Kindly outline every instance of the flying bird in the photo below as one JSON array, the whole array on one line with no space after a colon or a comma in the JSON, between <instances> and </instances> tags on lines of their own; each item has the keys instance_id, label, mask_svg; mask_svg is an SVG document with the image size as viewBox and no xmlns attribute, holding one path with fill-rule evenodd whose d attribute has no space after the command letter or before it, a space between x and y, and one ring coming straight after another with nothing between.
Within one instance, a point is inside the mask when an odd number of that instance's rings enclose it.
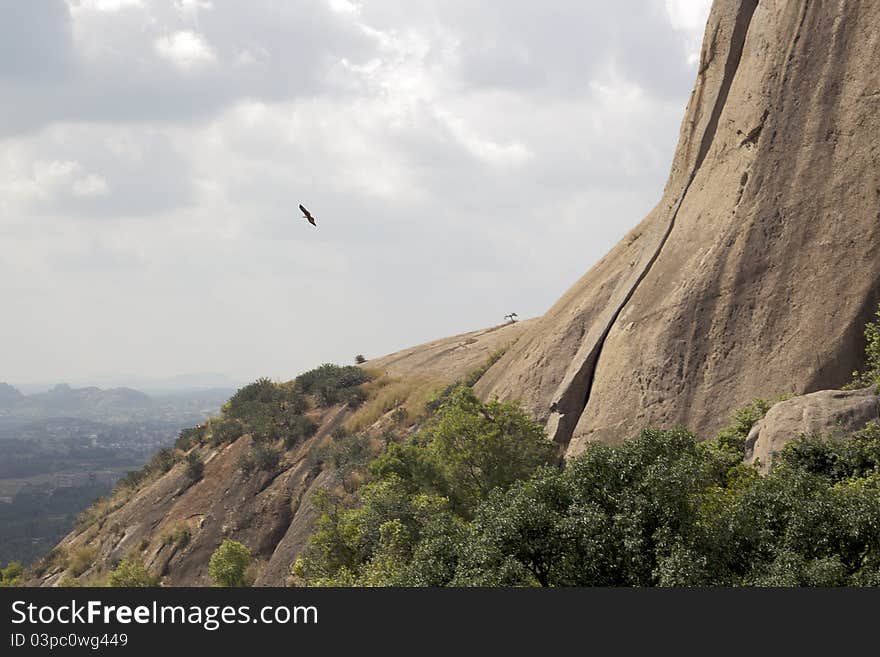
<instances>
[{"instance_id":1,"label":"flying bird","mask_svg":"<svg viewBox=\"0 0 880 657\"><path fill-rule=\"evenodd\" d=\"M301 204L299 204L299 208L302 212L304 216L308 221L311 225L316 226L315 220L311 213Z\"/></svg>"}]
</instances>

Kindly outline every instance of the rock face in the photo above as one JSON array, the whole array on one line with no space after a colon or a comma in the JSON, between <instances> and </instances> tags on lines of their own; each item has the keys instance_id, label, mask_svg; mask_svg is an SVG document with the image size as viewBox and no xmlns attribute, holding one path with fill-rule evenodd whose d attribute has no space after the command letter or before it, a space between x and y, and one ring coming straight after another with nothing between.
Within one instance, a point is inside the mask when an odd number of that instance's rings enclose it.
<instances>
[{"instance_id":1,"label":"rock face","mask_svg":"<svg viewBox=\"0 0 880 657\"><path fill-rule=\"evenodd\" d=\"M849 391L825 390L793 398L776 404L769 410L764 418L755 424L746 440L746 463L752 464L758 461L761 472L766 474L769 470L774 456L784 445L802 435L845 436L861 429L869 422L880 420L880 400L872 387L867 389Z\"/></svg>"},{"instance_id":2,"label":"rock face","mask_svg":"<svg viewBox=\"0 0 880 657\"><path fill-rule=\"evenodd\" d=\"M877 304L880 275L880 69L880 3L813 3L803 0L716 0L707 25L696 84L687 108L671 173L660 203L634 230L565 294L481 380L476 391L484 397L516 398L545 423L552 438L566 446L569 457L580 452L588 441L621 442L646 426L685 425L706 438L717 430L733 410L754 398L840 387L862 363L862 329Z\"/></svg>"},{"instance_id":3,"label":"rock face","mask_svg":"<svg viewBox=\"0 0 880 657\"><path fill-rule=\"evenodd\" d=\"M524 320L440 339L374 359L368 361L363 365L369 370L380 370L394 377L412 378L425 375L449 381L455 380L484 364L489 356L496 351L513 345L536 320Z\"/></svg>"}]
</instances>

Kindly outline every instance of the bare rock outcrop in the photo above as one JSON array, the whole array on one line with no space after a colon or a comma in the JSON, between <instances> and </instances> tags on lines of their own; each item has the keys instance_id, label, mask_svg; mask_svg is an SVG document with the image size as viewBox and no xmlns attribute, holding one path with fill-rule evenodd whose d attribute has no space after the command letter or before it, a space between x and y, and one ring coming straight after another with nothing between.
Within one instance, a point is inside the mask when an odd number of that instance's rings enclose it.
<instances>
[{"instance_id":1,"label":"bare rock outcrop","mask_svg":"<svg viewBox=\"0 0 880 657\"><path fill-rule=\"evenodd\" d=\"M880 73L880 3L815 3L799 0L716 0L707 25L697 80L682 125L679 143L663 198L647 218L567 292L486 375L476 390L484 397L518 398L547 425L549 434L575 456L588 441L621 442L647 426L685 425L704 437L712 436L734 409L754 399L840 387L862 362L862 329L877 303L880 277Z\"/></svg>"},{"instance_id":2,"label":"bare rock outcrop","mask_svg":"<svg viewBox=\"0 0 880 657\"><path fill-rule=\"evenodd\" d=\"M857 390L824 390L786 400L775 404L760 421L754 425L746 440L745 462L751 464L758 463L760 471L766 474L772 465L773 456L787 444L802 435L839 436L843 437L861 429L870 422L880 420L880 400L874 387Z\"/></svg>"}]
</instances>

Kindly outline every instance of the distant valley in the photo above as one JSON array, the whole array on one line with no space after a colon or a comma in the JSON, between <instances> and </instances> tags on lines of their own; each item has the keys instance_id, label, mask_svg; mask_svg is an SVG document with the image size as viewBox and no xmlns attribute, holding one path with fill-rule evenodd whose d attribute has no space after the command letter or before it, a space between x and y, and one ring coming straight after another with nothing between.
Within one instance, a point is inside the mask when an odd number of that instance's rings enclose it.
<instances>
[{"instance_id":1,"label":"distant valley","mask_svg":"<svg viewBox=\"0 0 880 657\"><path fill-rule=\"evenodd\" d=\"M29 563L46 552L72 528L76 516L99 497L108 493L119 478L129 471L138 469L157 451L173 443L181 429L196 425L218 412L235 388L173 389L151 394L130 388L101 389L93 386L77 388L62 383L41 392L25 394L10 384L0 382L0 509L0 563L15 561Z\"/></svg>"}]
</instances>

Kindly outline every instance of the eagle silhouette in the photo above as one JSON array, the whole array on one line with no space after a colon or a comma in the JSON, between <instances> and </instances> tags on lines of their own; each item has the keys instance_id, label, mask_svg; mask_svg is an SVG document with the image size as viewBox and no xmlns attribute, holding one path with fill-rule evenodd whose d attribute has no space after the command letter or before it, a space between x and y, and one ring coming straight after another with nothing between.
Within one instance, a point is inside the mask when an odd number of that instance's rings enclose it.
<instances>
[{"instance_id":1,"label":"eagle silhouette","mask_svg":"<svg viewBox=\"0 0 880 657\"><path fill-rule=\"evenodd\" d=\"M304 216L308 221L311 225L316 226L315 220L311 213L301 204L299 204L299 208L302 212Z\"/></svg>"}]
</instances>

